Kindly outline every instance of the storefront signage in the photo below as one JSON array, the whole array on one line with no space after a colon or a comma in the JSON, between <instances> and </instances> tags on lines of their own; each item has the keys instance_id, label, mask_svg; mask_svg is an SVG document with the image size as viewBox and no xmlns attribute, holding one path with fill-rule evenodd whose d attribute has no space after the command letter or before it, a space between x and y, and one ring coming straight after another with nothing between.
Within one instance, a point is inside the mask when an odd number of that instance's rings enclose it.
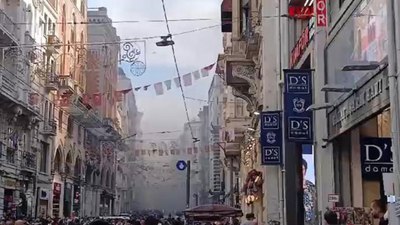
<instances>
[{"instance_id":1,"label":"storefront signage","mask_svg":"<svg viewBox=\"0 0 400 225\"><path fill-rule=\"evenodd\" d=\"M361 164L363 177L373 179L379 179L382 173L393 173L392 147L392 143L391 138L386 138L368 137L366 138L361 138L360 142L361 150Z\"/></svg>"},{"instance_id":2,"label":"storefront signage","mask_svg":"<svg viewBox=\"0 0 400 225\"><path fill-rule=\"evenodd\" d=\"M293 68L299 61L303 55L313 37L314 33L314 20L312 17L309 21L308 25L303 31L295 46L294 47L291 52L290 61L291 68Z\"/></svg>"},{"instance_id":3,"label":"storefront signage","mask_svg":"<svg viewBox=\"0 0 400 225\"><path fill-rule=\"evenodd\" d=\"M286 137L288 141L292 142L309 143L313 143L313 115L312 111L305 110L312 104L313 95L312 90L312 70L304 70L292 69L290 70L284 70L285 78L284 108L285 122L287 130L286 133Z\"/></svg>"},{"instance_id":4,"label":"storefront signage","mask_svg":"<svg viewBox=\"0 0 400 225\"><path fill-rule=\"evenodd\" d=\"M283 133L282 126L281 111L270 111L268 112L262 112L260 117L261 123L261 132L260 136L262 153L262 165L280 165L282 162Z\"/></svg>"},{"instance_id":5,"label":"storefront signage","mask_svg":"<svg viewBox=\"0 0 400 225\"><path fill-rule=\"evenodd\" d=\"M17 181L15 179L7 178L3 178L4 186L9 189L16 189L18 185Z\"/></svg>"},{"instance_id":6,"label":"storefront signage","mask_svg":"<svg viewBox=\"0 0 400 225\"><path fill-rule=\"evenodd\" d=\"M316 0L316 13L317 27L326 27L327 25L327 15L326 0Z\"/></svg>"},{"instance_id":7,"label":"storefront signage","mask_svg":"<svg viewBox=\"0 0 400 225\"><path fill-rule=\"evenodd\" d=\"M290 5L288 8L288 13L291 18L302 19L309 19L313 17L314 15L314 13L313 6L303 7L305 6L294 6Z\"/></svg>"},{"instance_id":8,"label":"storefront signage","mask_svg":"<svg viewBox=\"0 0 400 225\"><path fill-rule=\"evenodd\" d=\"M378 74L373 78L371 79L341 103L334 108L328 115L329 124L329 137L332 138L346 131L361 122L365 119L389 106L390 101L389 96L389 85L387 76L387 72L386 70Z\"/></svg>"}]
</instances>

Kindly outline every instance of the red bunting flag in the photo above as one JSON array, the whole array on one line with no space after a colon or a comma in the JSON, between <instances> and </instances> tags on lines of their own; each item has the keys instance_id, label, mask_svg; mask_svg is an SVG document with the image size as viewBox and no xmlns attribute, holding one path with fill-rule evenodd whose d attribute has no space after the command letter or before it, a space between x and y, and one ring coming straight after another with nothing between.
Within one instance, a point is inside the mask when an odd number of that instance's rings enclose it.
<instances>
[{"instance_id":1,"label":"red bunting flag","mask_svg":"<svg viewBox=\"0 0 400 225\"><path fill-rule=\"evenodd\" d=\"M90 105L90 101L91 99L89 95L88 94L84 94L82 98L82 100L83 104L88 105Z\"/></svg>"},{"instance_id":2,"label":"red bunting flag","mask_svg":"<svg viewBox=\"0 0 400 225\"><path fill-rule=\"evenodd\" d=\"M159 83L155 83L154 86L156 94L157 95L163 95L164 91L163 89L163 85L162 82L157 82Z\"/></svg>"},{"instance_id":3,"label":"red bunting flag","mask_svg":"<svg viewBox=\"0 0 400 225\"><path fill-rule=\"evenodd\" d=\"M192 154L192 148L188 148L187 150L187 154Z\"/></svg>"},{"instance_id":4,"label":"red bunting flag","mask_svg":"<svg viewBox=\"0 0 400 225\"><path fill-rule=\"evenodd\" d=\"M195 147L193 149L193 154L198 154L198 149L199 148Z\"/></svg>"},{"instance_id":5,"label":"red bunting flag","mask_svg":"<svg viewBox=\"0 0 400 225\"><path fill-rule=\"evenodd\" d=\"M214 67L215 63L212 64L201 69L202 77L206 77L210 75L209 74L210 70Z\"/></svg>"},{"instance_id":6,"label":"red bunting flag","mask_svg":"<svg viewBox=\"0 0 400 225\"><path fill-rule=\"evenodd\" d=\"M191 86L192 84L192 78L191 74L185 74L185 76L184 74L182 78L183 80L183 85L186 86Z\"/></svg>"},{"instance_id":7,"label":"red bunting flag","mask_svg":"<svg viewBox=\"0 0 400 225\"><path fill-rule=\"evenodd\" d=\"M93 94L93 104L96 106L100 106L102 103L102 97L100 93L95 93L97 94Z\"/></svg>"}]
</instances>

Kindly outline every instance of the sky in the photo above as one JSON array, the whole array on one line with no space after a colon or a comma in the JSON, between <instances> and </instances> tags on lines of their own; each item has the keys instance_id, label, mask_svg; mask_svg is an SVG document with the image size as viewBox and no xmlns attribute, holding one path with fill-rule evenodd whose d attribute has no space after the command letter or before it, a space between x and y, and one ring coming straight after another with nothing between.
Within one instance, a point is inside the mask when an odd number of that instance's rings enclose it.
<instances>
[{"instance_id":1,"label":"sky","mask_svg":"<svg viewBox=\"0 0 400 225\"><path fill-rule=\"evenodd\" d=\"M197 18L205 18L210 19L205 21L184 21L170 22L171 33L174 34L214 26L214 27L174 36L175 47L178 65L181 75L198 70L215 62L219 53L223 52L222 43L222 34L220 30L220 0L165 0L168 19L173 20ZM155 36L167 35L166 23L162 22L148 22L148 20L163 20L164 18L161 0L89 0L89 8L107 7L109 17L113 20L118 34L122 40ZM181 92L173 86L172 90L160 96L155 95L154 87L150 86L147 92L142 90L135 92L139 109L144 115L141 126L144 132L178 130L183 128L183 124L187 121ZM146 63L146 71L141 77L134 76L130 73L128 64L121 65L125 72L132 81L134 87L149 85L171 79L177 76L175 69L171 47L158 47L154 44L161 39L155 38L146 40L145 45L142 41L137 44L145 54L141 56L140 60ZM183 89L187 97L206 100L208 96L208 91L213 75L194 82L192 86ZM187 99L188 109L191 119L197 118L197 114L205 102ZM142 22L121 22L129 20Z\"/></svg>"}]
</instances>

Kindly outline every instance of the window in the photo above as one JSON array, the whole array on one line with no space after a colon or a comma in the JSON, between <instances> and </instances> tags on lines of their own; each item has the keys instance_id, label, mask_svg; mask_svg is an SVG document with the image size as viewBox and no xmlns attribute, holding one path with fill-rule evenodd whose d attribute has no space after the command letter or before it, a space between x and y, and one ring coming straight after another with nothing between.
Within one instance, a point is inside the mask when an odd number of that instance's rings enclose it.
<instances>
[{"instance_id":1,"label":"window","mask_svg":"<svg viewBox=\"0 0 400 225\"><path fill-rule=\"evenodd\" d=\"M45 14L44 17L43 33L45 35L47 35L47 31L48 25L47 26L48 18L47 14Z\"/></svg>"},{"instance_id":2,"label":"window","mask_svg":"<svg viewBox=\"0 0 400 225\"><path fill-rule=\"evenodd\" d=\"M78 144L81 144L83 139L82 134L82 128L79 124L78 129Z\"/></svg>"},{"instance_id":3,"label":"window","mask_svg":"<svg viewBox=\"0 0 400 225\"><path fill-rule=\"evenodd\" d=\"M62 131L62 126L63 128L62 124L63 126L63 112L60 108L59 111L58 126L59 130Z\"/></svg>"},{"instance_id":4,"label":"window","mask_svg":"<svg viewBox=\"0 0 400 225\"><path fill-rule=\"evenodd\" d=\"M72 137L73 136L73 132L74 124L73 120L71 116L68 117L67 128L67 133L69 137Z\"/></svg>"},{"instance_id":5,"label":"window","mask_svg":"<svg viewBox=\"0 0 400 225\"><path fill-rule=\"evenodd\" d=\"M243 117L244 115L244 104L243 100L242 100L238 98L236 98L235 101L235 117Z\"/></svg>"},{"instance_id":6,"label":"window","mask_svg":"<svg viewBox=\"0 0 400 225\"><path fill-rule=\"evenodd\" d=\"M44 142L41 142L41 146L40 159L40 172L47 173L48 156L49 150L49 144Z\"/></svg>"},{"instance_id":7,"label":"window","mask_svg":"<svg viewBox=\"0 0 400 225\"><path fill-rule=\"evenodd\" d=\"M66 31L66 8L65 3L62 8L62 32L65 33Z\"/></svg>"},{"instance_id":8,"label":"window","mask_svg":"<svg viewBox=\"0 0 400 225\"><path fill-rule=\"evenodd\" d=\"M85 16L85 12L86 12L85 8L85 4L84 1L81 1L80 10L84 18Z\"/></svg>"}]
</instances>

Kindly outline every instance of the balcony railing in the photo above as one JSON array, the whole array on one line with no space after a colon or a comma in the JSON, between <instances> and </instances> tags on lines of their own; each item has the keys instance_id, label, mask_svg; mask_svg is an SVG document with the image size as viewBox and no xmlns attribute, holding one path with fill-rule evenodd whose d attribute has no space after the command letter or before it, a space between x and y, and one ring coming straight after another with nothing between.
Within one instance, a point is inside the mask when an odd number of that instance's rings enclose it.
<instances>
[{"instance_id":1,"label":"balcony railing","mask_svg":"<svg viewBox=\"0 0 400 225\"><path fill-rule=\"evenodd\" d=\"M45 135L54 136L56 136L57 132L57 124L55 120L51 120L49 121L45 121L44 124L42 133Z\"/></svg>"},{"instance_id":2,"label":"balcony railing","mask_svg":"<svg viewBox=\"0 0 400 225\"><path fill-rule=\"evenodd\" d=\"M33 170L36 170L36 154L31 152L22 152L21 167L21 168Z\"/></svg>"},{"instance_id":3,"label":"balcony railing","mask_svg":"<svg viewBox=\"0 0 400 225\"><path fill-rule=\"evenodd\" d=\"M60 82L60 80L58 76L59 75L53 74L49 74L47 78L46 79L46 88L49 90L58 90Z\"/></svg>"},{"instance_id":4,"label":"balcony railing","mask_svg":"<svg viewBox=\"0 0 400 225\"><path fill-rule=\"evenodd\" d=\"M68 77L59 77L59 88L68 90L72 92L74 92L74 82L72 78Z\"/></svg>"},{"instance_id":5,"label":"balcony railing","mask_svg":"<svg viewBox=\"0 0 400 225\"><path fill-rule=\"evenodd\" d=\"M4 31L7 35L8 34L11 39L15 42L19 41L18 40L18 34L19 28L17 24L13 22L11 18L7 16L7 15L4 11L0 9L0 29Z\"/></svg>"},{"instance_id":6,"label":"balcony railing","mask_svg":"<svg viewBox=\"0 0 400 225\"><path fill-rule=\"evenodd\" d=\"M11 73L11 72L1 65L0 66L0 93L1 93L12 99L16 100L17 95L17 91L16 88L17 84L14 80L13 78L16 76Z\"/></svg>"}]
</instances>

